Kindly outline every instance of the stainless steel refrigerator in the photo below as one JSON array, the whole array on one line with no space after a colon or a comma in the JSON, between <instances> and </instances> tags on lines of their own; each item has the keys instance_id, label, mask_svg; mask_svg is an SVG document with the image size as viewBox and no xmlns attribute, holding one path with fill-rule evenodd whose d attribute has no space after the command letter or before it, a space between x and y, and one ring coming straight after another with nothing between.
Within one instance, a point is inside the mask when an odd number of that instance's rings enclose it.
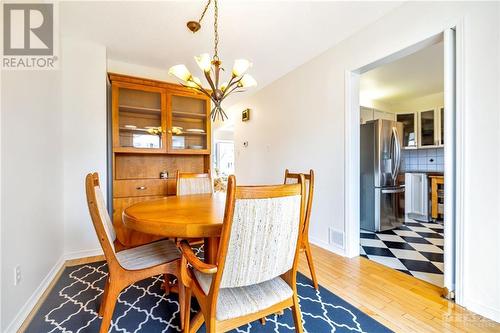
<instances>
[{"instance_id":1,"label":"stainless steel refrigerator","mask_svg":"<svg viewBox=\"0 0 500 333\"><path fill-rule=\"evenodd\" d=\"M403 124L395 121L379 119L361 125L360 136L360 183L361 187L360 204L360 224L362 229L376 232L393 229L403 224L404 214L400 208L405 189L403 185L399 184L398 178L401 162L401 149Z\"/></svg>"}]
</instances>

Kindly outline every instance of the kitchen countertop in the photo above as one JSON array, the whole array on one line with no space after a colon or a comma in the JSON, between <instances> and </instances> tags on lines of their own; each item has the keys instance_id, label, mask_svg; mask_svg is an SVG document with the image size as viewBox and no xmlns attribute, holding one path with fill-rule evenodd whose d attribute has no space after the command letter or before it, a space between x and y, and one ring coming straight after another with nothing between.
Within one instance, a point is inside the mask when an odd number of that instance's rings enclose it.
<instances>
[{"instance_id":1,"label":"kitchen countertop","mask_svg":"<svg viewBox=\"0 0 500 333\"><path fill-rule=\"evenodd\" d=\"M403 171L402 174L407 173L423 173L428 175L429 176L444 176L444 172L432 171Z\"/></svg>"}]
</instances>

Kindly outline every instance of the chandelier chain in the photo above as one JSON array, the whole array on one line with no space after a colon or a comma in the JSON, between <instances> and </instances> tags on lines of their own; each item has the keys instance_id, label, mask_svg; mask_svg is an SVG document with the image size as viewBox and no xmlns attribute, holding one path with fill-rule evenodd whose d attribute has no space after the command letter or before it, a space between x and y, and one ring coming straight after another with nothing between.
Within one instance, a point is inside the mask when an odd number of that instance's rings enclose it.
<instances>
[{"instance_id":1,"label":"chandelier chain","mask_svg":"<svg viewBox=\"0 0 500 333\"><path fill-rule=\"evenodd\" d=\"M214 0L214 56L214 60L219 60L218 53L218 45L219 41L218 28L218 5L217 0Z\"/></svg>"}]
</instances>

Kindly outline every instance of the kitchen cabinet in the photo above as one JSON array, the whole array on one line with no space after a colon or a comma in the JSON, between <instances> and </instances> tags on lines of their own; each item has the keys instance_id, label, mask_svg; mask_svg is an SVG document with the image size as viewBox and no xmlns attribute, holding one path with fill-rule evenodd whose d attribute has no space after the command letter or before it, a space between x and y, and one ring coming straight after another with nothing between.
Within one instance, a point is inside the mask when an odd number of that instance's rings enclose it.
<instances>
[{"instance_id":1,"label":"kitchen cabinet","mask_svg":"<svg viewBox=\"0 0 500 333\"><path fill-rule=\"evenodd\" d=\"M392 120L393 122L395 119L395 114L390 112L383 111L373 108L372 108L361 106L360 109L360 116L361 118L359 123L364 124L368 121L380 119Z\"/></svg>"},{"instance_id":2,"label":"kitchen cabinet","mask_svg":"<svg viewBox=\"0 0 500 333\"><path fill-rule=\"evenodd\" d=\"M417 113L402 113L396 115L396 121L403 123L403 148L417 148Z\"/></svg>"},{"instance_id":3,"label":"kitchen cabinet","mask_svg":"<svg viewBox=\"0 0 500 333\"><path fill-rule=\"evenodd\" d=\"M416 112L400 113L396 114L396 121L403 123L403 148L407 149L424 148L440 147L444 146L444 107L439 107Z\"/></svg>"},{"instance_id":4,"label":"kitchen cabinet","mask_svg":"<svg viewBox=\"0 0 500 333\"><path fill-rule=\"evenodd\" d=\"M437 131L436 130L436 113L434 109L430 110L419 112L419 136L420 138L419 143L419 147L428 147L437 145L436 138Z\"/></svg>"}]
</instances>

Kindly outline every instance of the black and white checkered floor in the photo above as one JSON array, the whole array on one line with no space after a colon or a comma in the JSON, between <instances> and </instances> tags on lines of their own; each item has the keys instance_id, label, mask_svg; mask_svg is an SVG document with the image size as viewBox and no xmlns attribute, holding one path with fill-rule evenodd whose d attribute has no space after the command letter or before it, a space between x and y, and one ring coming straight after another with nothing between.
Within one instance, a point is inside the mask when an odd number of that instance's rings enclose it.
<instances>
[{"instance_id":1,"label":"black and white checkered floor","mask_svg":"<svg viewBox=\"0 0 500 333\"><path fill-rule=\"evenodd\" d=\"M443 248L444 242L444 228L442 224L438 223L424 223L410 220L400 227L396 229L376 233L362 230L360 236L360 255L386 266L403 272L443 288L444 254Z\"/></svg>"}]
</instances>

